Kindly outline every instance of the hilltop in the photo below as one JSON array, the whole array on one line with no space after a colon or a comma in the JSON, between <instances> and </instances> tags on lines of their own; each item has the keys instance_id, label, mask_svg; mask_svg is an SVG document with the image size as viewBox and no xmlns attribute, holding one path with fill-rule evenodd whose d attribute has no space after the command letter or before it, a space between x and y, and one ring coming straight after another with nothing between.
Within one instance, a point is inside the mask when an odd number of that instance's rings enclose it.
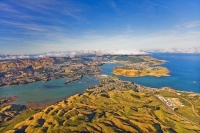
<instances>
[{"instance_id":1,"label":"hilltop","mask_svg":"<svg viewBox=\"0 0 200 133\"><path fill-rule=\"evenodd\" d=\"M41 133L50 132L105 132L109 133L116 132L165 132L169 133L184 132L200 132L200 127L198 123L200 119L197 115L200 113L195 114L192 110L191 105L182 98L191 98L195 99L198 94L194 94L185 92L179 92L168 88L158 89L154 89L129 82L122 81L114 77L107 77L109 78L104 78L100 84L87 89L85 93L72 96L67 99L49 106L44 109L37 112L29 111L23 112L6 126L6 122L2 127L2 132L14 133L15 132L36 132ZM198 100L195 100L194 106L198 104ZM111 87L114 89L105 89ZM169 103L174 105L169 105ZM96 91L101 90L103 91Z\"/></svg>"}]
</instances>

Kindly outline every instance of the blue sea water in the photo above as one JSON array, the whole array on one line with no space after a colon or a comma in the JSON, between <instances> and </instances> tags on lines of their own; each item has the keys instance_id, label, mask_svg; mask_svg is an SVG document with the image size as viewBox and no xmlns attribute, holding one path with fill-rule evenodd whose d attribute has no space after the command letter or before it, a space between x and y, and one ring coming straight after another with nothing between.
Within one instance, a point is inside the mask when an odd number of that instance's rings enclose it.
<instances>
[{"instance_id":1,"label":"blue sea water","mask_svg":"<svg viewBox=\"0 0 200 133\"><path fill-rule=\"evenodd\" d=\"M170 74L171 75L170 77L166 77L164 78L168 84L162 84L168 86L178 90L185 91L200 92L200 54L153 54L152 56L156 58L169 61L166 64L162 65L166 67L171 71Z\"/></svg>"},{"instance_id":2,"label":"blue sea water","mask_svg":"<svg viewBox=\"0 0 200 133\"><path fill-rule=\"evenodd\" d=\"M186 91L200 92L200 54L165 54L152 54L153 57L163 60L167 61L163 66L167 67L170 71L170 76L166 77L159 77L148 76L132 78L128 78L123 76L119 76L122 80L126 80L138 83L139 84L151 87L158 88L166 86L173 88L177 90ZM21 97L14 103L21 104L25 104L28 102L44 102L54 100L54 101L63 99L72 95L79 93L83 93L85 89L92 85L98 84L100 82L96 78L84 77L82 80L74 82L70 84L66 85L64 83L67 79L58 79L45 82L36 82L24 85L16 86L12 86L4 87L0 88L0 97L17 96ZM102 74L112 75L112 71L114 67L122 65L120 64L106 64L102 66Z\"/></svg>"},{"instance_id":3,"label":"blue sea water","mask_svg":"<svg viewBox=\"0 0 200 133\"><path fill-rule=\"evenodd\" d=\"M118 76L123 80L126 80L138 83L139 84L147 86L152 87L158 88L167 86L173 88L177 90L185 91L200 92L200 54L181 54L163 53L157 54L159 53L150 55L151 56L161 60L166 60L167 62L161 66L167 67L170 71L170 76L166 77L162 77L146 76L142 77L130 78L122 76ZM103 66L104 73L107 74L112 74L113 67L118 66L118 64L107 64Z\"/></svg>"}]
</instances>

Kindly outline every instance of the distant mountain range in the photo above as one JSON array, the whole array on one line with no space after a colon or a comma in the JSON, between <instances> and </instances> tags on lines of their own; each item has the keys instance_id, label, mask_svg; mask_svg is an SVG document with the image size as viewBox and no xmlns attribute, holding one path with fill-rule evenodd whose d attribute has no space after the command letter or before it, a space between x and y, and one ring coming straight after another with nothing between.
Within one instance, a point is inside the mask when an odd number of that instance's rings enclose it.
<instances>
[{"instance_id":1,"label":"distant mountain range","mask_svg":"<svg viewBox=\"0 0 200 133\"><path fill-rule=\"evenodd\" d=\"M18 55L4 54L0 54L0 60L4 60L21 59L30 59L42 57L67 57L82 56L98 55L97 56L108 54L113 55L143 55L148 54L147 52L139 50L140 51L136 50L129 51L127 50L121 50L111 51L95 50L80 50L78 51L56 51L46 52L38 54L24 55Z\"/></svg>"},{"instance_id":2,"label":"distant mountain range","mask_svg":"<svg viewBox=\"0 0 200 133\"><path fill-rule=\"evenodd\" d=\"M107 50L88 50L70 51L56 51L46 52L38 54L22 55L18 55L4 54L0 54L0 60L4 60L21 59L32 59L42 57L68 57L81 56L86 55L84 56L95 55L103 55L107 54L114 55L143 55L151 53L200 53L200 47L194 47L196 48L192 48L184 49L175 48L165 49L167 48L162 49L144 50L115 50L111 51Z\"/></svg>"},{"instance_id":3,"label":"distant mountain range","mask_svg":"<svg viewBox=\"0 0 200 133\"><path fill-rule=\"evenodd\" d=\"M168 49L170 48L166 49L168 48L160 49L148 50L145 52L149 51L147 52L158 53L200 53L200 47L196 47L192 48L183 49L177 48L172 48Z\"/></svg>"}]
</instances>

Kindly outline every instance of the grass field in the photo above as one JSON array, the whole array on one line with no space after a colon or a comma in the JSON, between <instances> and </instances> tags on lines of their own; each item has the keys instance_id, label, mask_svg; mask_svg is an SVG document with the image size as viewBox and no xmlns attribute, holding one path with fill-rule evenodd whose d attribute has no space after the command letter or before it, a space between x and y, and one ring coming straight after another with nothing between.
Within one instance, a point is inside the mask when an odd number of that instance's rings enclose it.
<instances>
[{"instance_id":1,"label":"grass field","mask_svg":"<svg viewBox=\"0 0 200 133\"><path fill-rule=\"evenodd\" d=\"M116 132L158 132L164 132L168 133L173 132L179 132L191 133L200 132L200 128L191 124L172 113L167 110L159 101L152 96L147 95L145 92L134 92L132 89L127 91L112 91L96 94L90 94L86 93L72 96L71 97L56 104L49 106L43 110L37 113L29 110L29 111L23 113L12 121L9 124L3 131L6 132L13 133L17 131L26 132L34 132L38 133L49 132L81 132L79 131L88 132L105 132L109 133ZM165 95L172 96L176 96L166 93Z\"/></svg>"},{"instance_id":2,"label":"grass field","mask_svg":"<svg viewBox=\"0 0 200 133\"><path fill-rule=\"evenodd\" d=\"M37 112L38 111L30 110L26 110L24 111L19 115L10 121L9 121L5 123L1 126L0 127L0 132L2 132L2 133L8 130L10 130L14 128L14 126L20 122L25 120Z\"/></svg>"}]
</instances>

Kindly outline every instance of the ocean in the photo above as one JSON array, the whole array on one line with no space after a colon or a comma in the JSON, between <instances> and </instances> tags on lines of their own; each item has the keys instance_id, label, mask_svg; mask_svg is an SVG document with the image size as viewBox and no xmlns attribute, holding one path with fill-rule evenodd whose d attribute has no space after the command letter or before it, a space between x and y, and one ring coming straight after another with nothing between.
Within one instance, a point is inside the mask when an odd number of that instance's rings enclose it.
<instances>
[{"instance_id":1,"label":"ocean","mask_svg":"<svg viewBox=\"0 0 200 133\"><path fill-rule=\"evenodd\" d=\"M129 78L123 76L119 76L122 80L126 80L138 83L139 84L155 88L159 88L167 86L177 90L185 91L200 92L200 54L182 54L162 53L157 53L155 54L151 54L150 56L154 57L161 60L166 60L167 62L161 66L167 67L170 71L170 76L166 77L142 76L144 77ZM107 64L102 67L102 69L104 74L113 75L112 71L114 67L119 65L121 64Z\"/></svg>"},{"instance_id":2,"label":"ocean","mask_svg":"<svg viewBox=\"0 0 200 133\"><path fill-rule=\"evenodd\" d=\"M159 59L168 61L161 66L167 67L170 71L170 76L164 77L158 77L148 76L132 78L128 78L123 76L119 76L122 80L126 80L138 83L139 84L155 88L159 88L167 86L177 90L184 91L200 92L200 54L166 54L163 53L159 54L155 54L149 55ZM79 93L83 93L86 88L92 85L98 84L100 80L90 77L85 77L81 80L77 81L67 85L63 84L67 79L58 79L45 82L36 82L24 85L14 86L9 86L0 88L0 97L19 96L19 99L13 103L20 104L25 104L28 102L32 102L36 103L60 100L75 94ZM106 64L102 66L102 74L113 75L112 71L114 67L121 65L122 64Z\"/></svg>"}]
</instances>

